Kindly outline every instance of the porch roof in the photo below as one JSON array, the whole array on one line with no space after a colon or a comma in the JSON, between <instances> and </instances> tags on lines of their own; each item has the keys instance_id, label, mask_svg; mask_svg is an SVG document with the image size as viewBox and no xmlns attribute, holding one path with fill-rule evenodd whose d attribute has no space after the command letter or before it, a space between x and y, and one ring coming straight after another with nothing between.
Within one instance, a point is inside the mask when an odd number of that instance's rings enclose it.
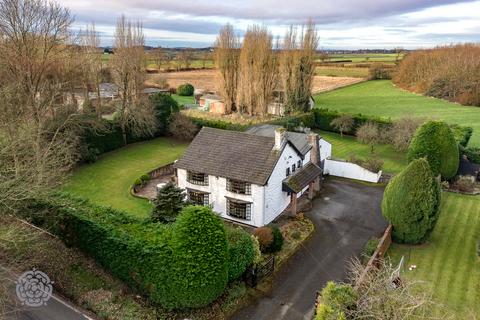
<instances>
[{"instance_id":1,"label":"porch roof","mask_svg":"<svg viewBox=\"0 0 480 320\"><path fill-rule=\"evenodd\" d=\"M295 174L290 176L283 180L282 187L283 191L287 191L295 193L301 192L311 182L322 174L322 169L316 165L310 162L302 168L295 173Z\"/></svg>"}]
</instances>

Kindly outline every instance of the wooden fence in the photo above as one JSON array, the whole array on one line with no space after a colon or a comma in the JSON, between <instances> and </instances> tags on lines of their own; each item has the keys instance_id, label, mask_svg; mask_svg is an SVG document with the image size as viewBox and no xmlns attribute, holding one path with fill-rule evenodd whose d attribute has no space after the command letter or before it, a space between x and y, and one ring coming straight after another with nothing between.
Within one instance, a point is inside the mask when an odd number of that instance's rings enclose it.
<instances>
[{"instance_id":1,"label":"wooden fence","mask_svg":"<svg viewBox=\"0 0 480 320\"><path fill-rule=\"evenodd\" d=\"M384 256L390 246L392 242L392 234L393 226L389 225L385 231L374 253L368 262L362 274L355 285L357 288L364 280L366 275L374 269L379 267Z\"/></svg>"}]
</instances>

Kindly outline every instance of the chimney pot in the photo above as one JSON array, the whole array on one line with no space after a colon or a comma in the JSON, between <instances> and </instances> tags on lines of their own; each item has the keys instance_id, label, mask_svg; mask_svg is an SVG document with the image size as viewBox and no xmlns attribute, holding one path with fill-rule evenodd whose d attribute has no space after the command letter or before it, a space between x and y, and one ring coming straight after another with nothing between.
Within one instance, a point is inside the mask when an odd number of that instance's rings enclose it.
<instances>
[{"instance_id":1,"label":"chimney pot","mask_svg":"<svg viewBox=\"0 0 480 320\"><path fill-rule=\"evenodd\" d=\"M275 141L274 150L280 151L283 147L286 141L286 136L285 138L286 133L286 129L282 127L275 129Z\"/></svg>"}]
</instances>

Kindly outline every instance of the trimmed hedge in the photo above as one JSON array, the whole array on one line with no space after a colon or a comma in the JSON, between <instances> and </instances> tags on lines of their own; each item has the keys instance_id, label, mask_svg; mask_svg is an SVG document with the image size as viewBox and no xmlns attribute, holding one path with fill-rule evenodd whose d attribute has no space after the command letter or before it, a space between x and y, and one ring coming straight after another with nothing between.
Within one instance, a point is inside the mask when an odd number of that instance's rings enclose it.
<instances>
[{"instance_id":1,"label":"trimmed hedge","mask_svg":"<svg viewBox=\"0 0 480 320\"><path fill-rule=\"evenodd\" d=\"M319 299L316 312L315 320L347 320L347 315L349 310L353 310L356 306L357 298L357 294L351 285L347 284L338 284L330 280L322 290Z\"/></svg>"},{"instance_id":2,"label":"trimmed hedge","mask_svg":"<svg viewBox=\"0 0 480 320\"><path fill-rule=\"evenodd\" d=\"M73 198L67 195L59 195L47 200L32 201L25 211L35 224L45 227L62 238L69 245L76 246L91 256L108 271L131 287L148 296L151 302L170 309L179 308L201 307L210 303L222 293L228 281L227 244L225 231L222 220L207 207L191 206L184 209L175 223L170 226L140 221L121 211L93 205L86 201Z\"/></svg>"},{"instance_id":3,"label":"trimmed hedge","mask_svg":"<svg viewBox=\"0 0 480 320\"><path fill-rule=\"evenodd\" d=\"M186 83L181 85L176 89L176 93L180 96L192 96L194 93L194 89L193 85L189 84L190 83Z\"/></svg>"},{"instance_id":4,"label":"trimmed hedge","mask_svg":"<svg viewBox=\"0 0 480 320\"><path fill-rule=\"evenodd\" d=\"M408 150L407 158L410 163L412 160L426 157L432 171L436 177L439 173L444 179L448 180L454 177L458 171L459 161L459 147L452 131L448 125L442 122L434 121L429 121L418 128L412 140Z\"/></svg>"},{"instance_id":5,"label":"trimmed hedge","mask_svg":"<svg viewBox=\"0 0 480 320\"><path fill-rule=\"evenodd\" d=\"M393 226L393 239L397 242L401 243L416 244L423 242L434 227L439 214L439 210L441 195L440 183L433 176L428 163L424 158L413 160L404 170L393 178L386 187L382 203L382 211L384 216Z\"/></svg>"},{"instance_id":6,"label":"trimmed hedge","mask_svg":"<svg viewBox=\"0 0 480 320\"><path fill-rule=\"evenodd\" d=\"M255 256L255 250L252 238L248 233L239 228L227 228L228 256L228 281L230 282L242 276L249 266L253 263Z\"/></svg>"},{"instance_id":7,"label":"trimmed hedge","mask_svg":"<svg viewBox=\"0 0 480 320\"><path fill-rule=\"evenodd\" d=\"M227 121L214 119L207 119L195 117L187 117L191 119L194 124L201 128L202 127L209 127L226 130L237 131L244 131L249 128L252 124L240 124L232 123Z\"/></svg>"},{"instance_id":8,"label":"trimmed hedge","mask_svg":"<svg viewBox=\"0 0 480 320\"><path fill-rule=\"evenodd\" d=\"M315 117L315 121L314 128L325 131L340 133L340 131L331 125L332 120L341 116L345 114L337 111L326 109L320 108L318 109L314 109L313 112ZM354 124L350 130L343 133L350 135L355 135L357 129L367 122L371 122L377 124L379 127L384 128L390 127L392 124L392 120L389 118L387 119L359 114L351 114L354 121Z\"/></svg>"},{"instance_id":9,"label":"trimmed hedge","mask_svg":"<svg viewBox=\"0 0 480 320\"><path fill-rule=\"evenodd\" d=\"M480 164L480 148L478 147L469 147L465 148L461 146L460 148L460 152L462 155L466 155L468 159L472 162L479 164Z\"/></svg>"}]
</instances>

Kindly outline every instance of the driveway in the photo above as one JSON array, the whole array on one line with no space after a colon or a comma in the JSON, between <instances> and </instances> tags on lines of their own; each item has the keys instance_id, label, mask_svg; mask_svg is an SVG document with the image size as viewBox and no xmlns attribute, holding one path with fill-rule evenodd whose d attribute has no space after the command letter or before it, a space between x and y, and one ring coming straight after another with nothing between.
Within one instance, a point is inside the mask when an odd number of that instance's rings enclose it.
<instances>
[{"instance_id":1,"label":"driveway","mask_svg":"<svg viewBox=\"0 0 480 320\"><path fill-rule=\"evenodd\" d=\"M323 186L320 197L314 201L312 210L306 214L315 224L316 229L313 235L304 245L282 268L276 275L271 292L245 308L233 315L231 319L239 320L246 319L258 320L262 319L311 319L317 290L321 290L328 280L341 281L345 279L347 270L347 263L353 256L359 256L365 244L371 237L381 235L385 229L387 225L381 214L380 205L383 193L383 187L369 186L352 181L330 178Z\"/></svg>"}]
</instances>

